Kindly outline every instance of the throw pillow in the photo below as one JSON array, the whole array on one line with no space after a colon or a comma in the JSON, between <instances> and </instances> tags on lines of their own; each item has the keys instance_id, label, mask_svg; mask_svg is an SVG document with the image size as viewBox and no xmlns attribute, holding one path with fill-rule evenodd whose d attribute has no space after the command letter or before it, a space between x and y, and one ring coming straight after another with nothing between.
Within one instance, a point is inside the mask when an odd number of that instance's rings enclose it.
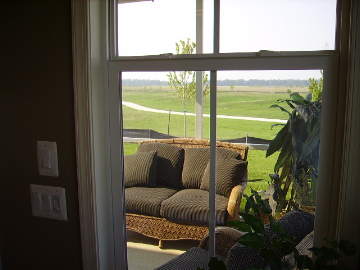
<instances>
[{"instance_id":1,"label":"throw pillow","mask_svg":"<svg viewBox=\"0 0 360 270\"><path fill-rule=\"evenodd\" d=\"M243 179L245 175L247 167L247 161L245 161L234 159L227 159L217 158L216 183L216 193L224 196L229 197L231 192L232 188L239 184ZM202 178L201 186L200 188L204 190L209 190L210 161L205 170L204 174Z\"/></svg>"},{"instance_id":2,"label":"throw pillow","mask_svg":"<svg viewBox=\"0 0 360 270\"><path fill-rule=\"evenodd\" d=\"M154 150L149 152L142 152L131 155L124 156L124 173L125 187L140 186L154 186L156 178L156 161L157 161L156 157L156 153Z\"/></svg>"},{"instance_id":3,"label":"throw pillow","mask_svg":"<svg viewBox=\"0 0 360 270\"><path fill-rule=\"evenodd\" d=\"M185 149L184 162L182 174L182 183L185 188L195 189L199 189L201 184L202 178L210 157L210 150L207 146L207 148L189 148ZM217 154L220 155L224 159L232 158L236 159L240 159L240 154L234 151L229 150L224 148L217 148Z\"/></svg>"},{"instance_id":4,"label":"throw pillow","mask_svg":"<svg viewBox=\"0 0 360 270\"><path fill-rule=\"evenodd\" d=\"M189 148L185 150L184 163L183 167L182 176L182 183L185 188L195 189L199 189L201 184L202 177L209 161L209 148Z\"/></svg>"},{"instance_id":5,"label":"throw pillow","mask_svg":"<svg viewBox=\"0 0 360 270\"><path fill-rule=\"evenodd\" d=\"M184 149L170 144L158 143L143 143L138 147L138 152L142 152L157 151L157 185L162 185L175 188L179 188L182 187L181 178L182 169L184 157Z\"/></svg>"}]
</instances>

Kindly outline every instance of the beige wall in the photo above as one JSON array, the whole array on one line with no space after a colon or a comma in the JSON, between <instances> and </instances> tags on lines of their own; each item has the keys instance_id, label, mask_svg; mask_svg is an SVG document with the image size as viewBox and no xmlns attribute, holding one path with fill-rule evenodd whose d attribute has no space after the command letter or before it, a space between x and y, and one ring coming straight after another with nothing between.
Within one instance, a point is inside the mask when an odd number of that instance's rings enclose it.
<instances>
[{"instance_id":1,"label":"beige wall","mask_svg":"<svg viewBox=\"0 0 360 270\"><path fill-rule=\"evenodd\" d=\"M28 0L26 1L5 1L0 5L1 29L1 84L0 97L1 151L0 158L1 178L0 195L1 253L4 270L21 269L68 269L81 269L81 255L76 170L74 118L71 37L71 0L44 1ZM29 188L30 183L49 185L57 185L66 187L69 222L64 222L32 217L31 212ZM58 147L60 178L55 178L39 176L37 171L36 154L36 140L44 140L57 141Z\"/></svg>"}]
</instances>

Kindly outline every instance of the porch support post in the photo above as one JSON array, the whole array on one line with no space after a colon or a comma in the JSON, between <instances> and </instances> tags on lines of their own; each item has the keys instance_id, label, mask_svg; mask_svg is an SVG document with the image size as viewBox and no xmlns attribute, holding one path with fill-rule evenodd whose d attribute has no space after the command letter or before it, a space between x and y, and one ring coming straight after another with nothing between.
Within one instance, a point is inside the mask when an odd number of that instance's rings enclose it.
<instances>
[{"instance_id":1,"label":"porch support post","mask_svg":"<svg viewBox=\"0 0 360 270\"><path fill-rule=\"evenodd\" d=\"M195 137L201 139L203 136L203 91L202 93L203 85L203 80L202 82L203 72L198 70L196 73L196 100L195 104L196 122L195 126L196 128ZM198 54L203 53L203 0L197 0L196 3L196 53Z\"/></svg>"}]
</instances>

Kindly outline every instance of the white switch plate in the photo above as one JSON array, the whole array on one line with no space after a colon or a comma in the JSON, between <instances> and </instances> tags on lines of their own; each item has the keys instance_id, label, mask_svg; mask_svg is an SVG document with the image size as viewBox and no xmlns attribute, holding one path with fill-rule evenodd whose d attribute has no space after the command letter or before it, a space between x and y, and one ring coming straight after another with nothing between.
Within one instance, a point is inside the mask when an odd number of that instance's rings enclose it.
<instances>
[{"instance_id":1,"label":"white switch plate","mask_svg":"<svg viewBox=\"0 0 360 270\"><path fill-rule=\"evenodd\" d=\"M39 173L40 175L47 176L58 177L59 175L58 165L57 146L56 142L42 141L37 141L37 151L38 167Z\"/></svg>"},{"instance_id":2,"label":"white switch plate","mask_svg":"<svg viewBox=\"0 0 360 270\"><path fill-rule=\"evenodd\" d=\"M65 189L61 187L47 186L30 184L30 188L31 192L31 196L32 212L33 216L42 217L59 220L67 220L67 216L66 199Z\"/></svg>"}]
</instances>

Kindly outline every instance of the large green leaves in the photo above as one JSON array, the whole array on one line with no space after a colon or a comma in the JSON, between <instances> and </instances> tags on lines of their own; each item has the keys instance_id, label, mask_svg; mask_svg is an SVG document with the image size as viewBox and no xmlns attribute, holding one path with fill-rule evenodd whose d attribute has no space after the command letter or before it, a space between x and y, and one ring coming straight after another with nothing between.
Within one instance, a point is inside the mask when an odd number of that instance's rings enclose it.
<instances>
[{"instance_id":1,"label":"large green leaves","mask_svg":"<svg viewBox=\"0 0 360 270\"><path fill-rule=\"evenodd\" d=\"M248 224L244 222L238 221L229 221L227 224L227 226L229 226L238 230L242 232L251 232L253 231L251 226Z\"/></svg>"},{"instance_id":2,"label":"large green leaves","mask_svg":"<svg viewBox=\"0 0 360 270\"><path fill-rule=\"evenodd\" d=\"M239 243L243 244L244 245L255 249L259 249L265 246L265 240L263 235L256 233L247 233L240 238Z\"/></svg>"},{"instance_id":3,"label":"large green leaves","mask_svg":"<svg viewBox=\"0 0 360 270\"><path fill-rule=\"evenodd\" d=\"M293 156L293 150L292 139L290 136L286 136L288 137L284 138L283 147L282 145L281 151L279 155L276 163L274 167L274 172L276 172L277 173L286 163L291 161Z\"/></svg>"},{"instance_id":4,"label":"large green leaves","mask_svg":"<svg viewBox=\"0 0 360 270\"><path fill-rule=\"evenodd\" d=\"M263 233L264 231L264 225L261 219L261 218L258 217L250 214L243 214L242 216L244 219L245 223L246 223L251 226L252 230L256 233Z\"/></svg>"},{"instance_id":5,"label":"large green leaves","mask_svg":"<svg viewBox=\"0 0 360 270\"><path fill-rule=\"evenodd\" d=\"M277 196L278 200L278 206L285 207L286 203L283 202L289 189L289 181L295 180L301 186L308 185L309 179L313 182L317 180L318 170L319 149L320 141L320 129L321 103L317 101L313 103L309 98L305 98L297 93L291 93L289 99L278 100L278 103L285 103L287 107L276 104L270 107L279 109L284 112L289 116L287 123L281 128L275 137L270 143L266 155L267 157L279 151L279 155L277 161L274 166L274 172L281 175L277 184L276 182L277 195L284 193L285 196ZM296 192L294 197L298 198L298 193ZM286 108L293 109L290 111Z\"/></svg>"},{"instance_id":6,"label":"large green leaves","mask_svg":"<svg viewBox=\"0 0 360 270\"><path fill-rule=\"evenodd\" d=\"M277 134L276 136L270 143L266 153L266 157L270 156L271 155L280 150L286 140L287 137L289 137L289 123L287 123Z\"/></svg>"}]
</instances>

